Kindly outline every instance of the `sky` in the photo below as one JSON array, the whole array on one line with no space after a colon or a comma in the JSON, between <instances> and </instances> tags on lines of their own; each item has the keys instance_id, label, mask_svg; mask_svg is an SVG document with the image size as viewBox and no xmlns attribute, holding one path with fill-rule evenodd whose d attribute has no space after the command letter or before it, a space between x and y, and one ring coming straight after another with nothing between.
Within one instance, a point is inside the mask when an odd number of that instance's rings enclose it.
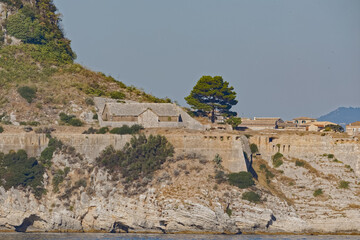
<instances>
[{"instance_id":1,"label":"sky","mask_svg":"<svg viewBox=\"0 0 360 240\"><path fill-rule=\"evenodd\" d=\"M150 0L53 0L63 18L62 25L66 35L72 42L72 48L77 54L77 62L92 70L110 75L128 85L134 85L158 97L169 97L183 106L187 106L184 97L188 96L192 88L202 75L221 76L233 86L237 95L238 104L232 108L241 117L280 117L285 120L303 116L316 118L340 107L360 107L360 0Z\"/></svg>"}]
</instances>

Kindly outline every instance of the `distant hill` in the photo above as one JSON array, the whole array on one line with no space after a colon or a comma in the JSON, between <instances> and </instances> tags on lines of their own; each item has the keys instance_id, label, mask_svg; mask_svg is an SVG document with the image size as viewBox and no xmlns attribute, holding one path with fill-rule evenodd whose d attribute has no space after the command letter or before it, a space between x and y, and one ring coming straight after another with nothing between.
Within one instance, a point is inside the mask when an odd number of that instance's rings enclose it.
<instances>
[{"instance_id":1,"label":"distant hill","mask_svg":"<svg viewBox=\"0 0 360 240\"><path fill-rule=\"evenodd\" d=\"M343 107L339 107L339 108L329 113L318 118L318 121L328 121L336 123L343 126L356 121L360 121L360 108L356 108L350 107L349 108Z\"/></svg>"}]
</instances>

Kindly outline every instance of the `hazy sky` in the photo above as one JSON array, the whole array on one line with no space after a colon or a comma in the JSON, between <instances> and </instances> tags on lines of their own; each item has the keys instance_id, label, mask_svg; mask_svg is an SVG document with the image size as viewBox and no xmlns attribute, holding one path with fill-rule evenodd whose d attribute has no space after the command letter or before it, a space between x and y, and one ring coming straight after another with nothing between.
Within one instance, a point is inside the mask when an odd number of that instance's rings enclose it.
<instances>
[{"instance_id":1,"label":"hazy sky","mask_svg":"<svg viewBox=\"0 0 360 240\"><path fill-rule=\"evenodd\" d=\"M220 75L235 88L239 103L233 108L241 116L254 117L277 116L287 119L301 116L318 117L340 106L360 107L360 0L175 0L54 0L55 4L63 15L63 26L67 37L72 40L72 46L78 56L77 61L91 69L109 74L127 84L136 86L159 97L167 96L185 106L184 97L188 95L195 84L202 75Z\"/></svg>"}]
</instances>

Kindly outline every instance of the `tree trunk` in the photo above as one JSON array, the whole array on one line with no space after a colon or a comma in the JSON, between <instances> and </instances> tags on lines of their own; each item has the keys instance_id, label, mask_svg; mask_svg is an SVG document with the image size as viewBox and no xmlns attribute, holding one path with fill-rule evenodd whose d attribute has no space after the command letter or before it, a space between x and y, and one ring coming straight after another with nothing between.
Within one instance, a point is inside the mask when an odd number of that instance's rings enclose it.
<instances>
[{"instance_id":1,"label":"tree trunk","mask_svg":"<svg viewBox=\"0 0 360 240\"><path fill-rule=\"evenodd\" d=\"M212 109L211 120L212 123L216 122L215 121L215 109Z\"/></svg>"}]
</instances>

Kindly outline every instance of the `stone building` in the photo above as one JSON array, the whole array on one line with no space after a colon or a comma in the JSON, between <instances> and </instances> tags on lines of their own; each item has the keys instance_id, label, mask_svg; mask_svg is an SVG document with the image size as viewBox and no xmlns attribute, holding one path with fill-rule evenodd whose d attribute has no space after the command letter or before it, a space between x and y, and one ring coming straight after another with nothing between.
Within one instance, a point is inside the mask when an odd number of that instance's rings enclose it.
<instances>
[{"instance_id":1,"label":"stone building","mask_svg":"<svg viewBox=\"0 0 360 240\"><path fill-rule=\"evenodd\" d=\"M278 129L280 124L284 122L281 118L275 118L257 117L253 118L255 119L243 118L242 117L242 122L239 126L239 128L242 128L255 130L274 129Z\"/></svg>"},{"instance_id":2,"label":"stone building","mask_svg":"<svg viewBox=\"0 0 360 240\"><path fill-rule=\"evenodd\" d=\"M303 125L308 124L314 122L318 121L317 120L317 119L305 117L298 117L300 118L295 118L293 119L293 123L297 124L298 125Z\"/></svg>"},{"instance_id":3,"label":"stone building","mask_svg":"<svg viewBox=\"0 0 360 240\"><path fill-rule=\"evenodd\" d=\"M327 125L337 125L337 124L332 122L326 121L314 121L316 122L311 122L307 124L305 124L306 126L306 130L309 131L320 131L324 130Z\"/></svg>"},{"instance_id":4,"label":"stone building","mask_svg":"<svg viewBox=\"0 0 360 240\"><path fill-rule=\"evenodd\" d=\"M124 125L133 126L131 125L139 124L146 128L185 128L199 130L204 130L204 126L194 119L181 108L175 104L167 103L147 103L129 102L121 103L103 98L94 98L98 112L99 122L101 127L120 127Z\"/></svg>"},{"instance_id":5,"label":"stone building","mask_svg":"<svg viewBox=\"0 0 360 240\"><path fill-rule=\"evenodd\" d=\"M354 136L360 134L360 121L356 121L356 122L348 124L347 126L346 124L346 133L348 133L350 135Z\"/></svg>"}]
</instances>

